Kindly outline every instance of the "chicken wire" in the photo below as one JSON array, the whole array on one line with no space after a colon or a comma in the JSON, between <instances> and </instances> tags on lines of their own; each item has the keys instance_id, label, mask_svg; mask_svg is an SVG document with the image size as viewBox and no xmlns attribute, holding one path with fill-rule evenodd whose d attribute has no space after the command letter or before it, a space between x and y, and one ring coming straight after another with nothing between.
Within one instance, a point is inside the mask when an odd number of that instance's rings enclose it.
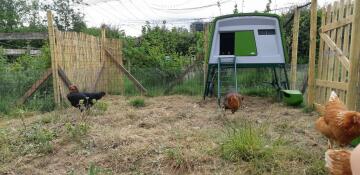
<instances>
[{"instance_id":1,"label":"chicken wire","mask_svg":"<svg viewBox=\"0 0 360 175\"><path fill-rule=\"evenodd\" d=\"M171 72L154 67L131 68L127 65L123 66L128 69L133 76L147 89L147 95L151 96L170 95L175 95L173 94L199 96L203 95L204 85L204 73L202 65L197 66L170 89L168 94L165 94L165 92L181 74L185 69L178 69L177 71ZM40 78L45 71L44 69L36 69L36 70L20 72L17 74L4 74L0 78L0 113L7 113L16 105L16 101L24 95L27 90L31 87L34 82ZM267 69L244 69L240 68L237 70L238 74L238 84L240 93L247 93L246 90L260 88L273 88L269 83L272 79L271 70ZM25 107L29 109L47 111L53 109L54 105L53 81L51 76L45 83L41 85L37 91L25 102ZM112 90L111 96L112 95L137 96L141 94L134 84L125 76L119 73L122 72L116 67L112 67L107 70L109 75L102 80L109 81L122 77L123 82L123 86L121 87L116 84L109 86ZM302 90L307 81L306 77L308 68L308 65L298 65L297 70L297 89ZM71 82L73 78L80 79L82 75L87 75L94 74L93 69L84 64L83 66L77 66L77 72L73 74L72 78L69 78ZM80 91L94 92L97 91L94 87L83 87L79 86ZM290 68L288 64L287 69L290 74ZM63 96L67 96L64 92Z\"/></svg>"}]
</instances>

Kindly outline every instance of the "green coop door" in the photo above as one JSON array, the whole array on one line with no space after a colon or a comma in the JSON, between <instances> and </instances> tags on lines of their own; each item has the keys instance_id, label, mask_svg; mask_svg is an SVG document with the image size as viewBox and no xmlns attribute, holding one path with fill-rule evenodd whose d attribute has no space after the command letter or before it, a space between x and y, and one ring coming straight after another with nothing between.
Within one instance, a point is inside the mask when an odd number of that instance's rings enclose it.
<instances>
[{"instance_id":1,"label":"green coop door","mask_svg":"<svg viewBox=\"0 0 360 175\"><path fill-rule=\"evenodd\" d=\"M236 32L235 33L235 56L255 56L257 55L257 51L255 38L254 33L253 31L238 31Z\"/></svg>"}]
</instances>

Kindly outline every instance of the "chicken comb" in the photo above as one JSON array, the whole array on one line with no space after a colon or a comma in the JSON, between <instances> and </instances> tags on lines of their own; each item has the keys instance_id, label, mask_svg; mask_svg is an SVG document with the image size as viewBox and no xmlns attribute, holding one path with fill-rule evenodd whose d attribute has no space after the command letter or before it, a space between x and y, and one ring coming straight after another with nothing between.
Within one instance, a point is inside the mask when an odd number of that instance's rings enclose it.
<instances>
[{"instance_id":1,"label":"chicken comb","mask_svg":"<svg viewBox=\"0 0 360 175\"><path fill-rule=\"evenodd\" d=\"M338 98L338 97L335 91L332 91L330 95L329 101L331 102L337 100Z\"/></svg>"}]
</instances>

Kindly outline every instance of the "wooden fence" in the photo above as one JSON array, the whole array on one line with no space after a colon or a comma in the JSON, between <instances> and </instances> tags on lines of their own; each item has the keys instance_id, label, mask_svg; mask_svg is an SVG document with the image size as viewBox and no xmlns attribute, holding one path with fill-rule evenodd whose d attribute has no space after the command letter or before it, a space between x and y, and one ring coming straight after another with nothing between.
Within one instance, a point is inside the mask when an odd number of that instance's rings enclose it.
<instances>
[{"instance_id":1,"label":"wooden fence","mask_svg":"<svg viewBox=\"0 0 360 175\"><path fill-rule=\"evenodd\" d=\"M321 27L319 33L320 37L319 56L317 67L317 75L315 79L315 103L324 104L328 99L332 90L336 91L342 101L347 103L349 108L355 109L355 105L350 105L348 104L358 100L356 94L349 97L349 83L352 82L356 88L359 81L357 77L358 73L351 74L350 69L358 69L358 65L356 62L359 56L355 53L350 53L351 47L358 47L358 41L350 38L355 36L354 32L355 26L357 26L360 21L354 21L354 15L355 11L360 9L354 7L354 2L350 0L342 0L339 2L337 1L323 9L322 12Z\"/></svg>"},{"instance_id":2,"label":"wooden fence","mask_svg":"<svg viewBox=\"0 0 360 175\"><path fill-rule=\"evenodd\" d=\"M111 94L123 94L124 87L123 74L121 70L119 70L117 64L122 65L122 45L121 40L105 38L105 29L102 30L102 37L96 37L82 33L58 31L52 24L52 14L48 11L48 23L49 37L52 61L52 70L54 89L55 103L58 104L65 99L68 92L68 88L69 84L73 84L77 86L80 91L92 92L99 91L104 91ZM106 52L110 52L110 54L106 54Z\"/></svg>"}]
</instances>

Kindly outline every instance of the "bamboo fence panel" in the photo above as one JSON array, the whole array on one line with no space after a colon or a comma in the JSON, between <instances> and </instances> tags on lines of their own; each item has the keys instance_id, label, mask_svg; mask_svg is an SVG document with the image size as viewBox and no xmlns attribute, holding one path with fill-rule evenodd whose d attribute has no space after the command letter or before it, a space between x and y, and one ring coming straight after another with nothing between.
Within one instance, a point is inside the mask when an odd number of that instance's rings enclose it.
<instances>
[{"instance_id":1,"label":"bamboo fence panel","mask_svg":"<svg viewBox=\"0 0 360 175\"><path fill-rule=\"evenodd\" d=\"M123 75L106 55L102 54L105 48L111 51L116 60L121 64L123 64L122 57L122 42L118 39L111 39L105 38L104 41L101 38L89 35L83 33L59 31L55 29L55 42L54 46L55 62L58 68L63 70L71 83L77 86L80 91L87 92L95 92L104 91L111 94L123 94L124 88ZM68 92L68 87L60 78L56 78L57 86L54 87L54 90L58 90L59 94L58 93L59 98L66 101L66 95ZM101 45L104 42L104 47Z\"/></svg>"}]
</instances>

